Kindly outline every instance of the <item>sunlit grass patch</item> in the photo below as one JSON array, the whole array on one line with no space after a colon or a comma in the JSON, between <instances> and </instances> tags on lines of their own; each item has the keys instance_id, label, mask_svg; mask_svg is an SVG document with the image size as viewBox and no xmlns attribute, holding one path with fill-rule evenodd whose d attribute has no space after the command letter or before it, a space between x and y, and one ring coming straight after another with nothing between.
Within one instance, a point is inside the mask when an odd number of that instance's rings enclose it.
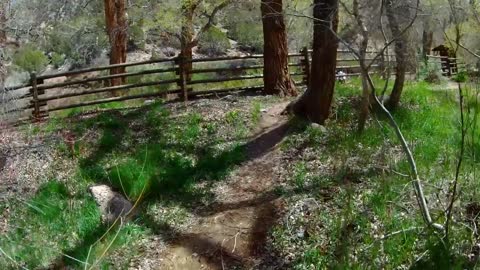
<instances>
[{"instance_id":1,"label":"sunlit grass patch","mask_svg":"<svg viewBox=\"0 0 480 270\"><path fill-rule=\"evenodd\" d=\"M73 195L62 183L51 181L40 188L37 194L30 200L17 202L11 221L12 226L11 231L1 237L0 246L18 265L9 260L4 256L0 256L0 264L6 269L20 265L28 268L47 267L59 258L63 257L62 252L73 248L95 229L100 223L100 215L94 201L85 193Z\"/></svg>"},{"instance_id":2,"label":"sunlit grass patch","mask_svg":"<svg viewBox=\"0 0 480 270\"><path fill-rule=\"evenodd\" d=\"M362 135L356 132L357 113L353 103L361 94L360 81L353 79L345 84L338 84L333 115L335 119L326 123L324 132L308 123L301 124L287 137L283 150L296 153L298 162L291 165L290 183L295 189L302 185L307 192L303 197L290 199L288 222L277 227L273 232L274 246L293 256L292 269L351 269L411 267L415 269L448 269L459 269L471 267L465 256L478 241L471 237L471 231L462 224L453 225L450 241L446 246L426 227L415 200L410 175L410 169L393 130L382 114L373 115ZM444 208L447 198L446 191L454 176L458 158L460 142L460 113L458 90L443 92L433 89L427 83L409 83L405 88L399 108L392 113L413 152L433 218L440 223L445 221ZM462 219L467 201L478 201L478 183L474 180L478 158L473 154L475 147L471 138L479 134L476 115L476 100L464 90L466 118L473 129L469 130L467 153L464 160L464 169L460 175L462 190L460 202L455 206L457 218ZM319 211L301 205L305 201L317 201ZM294 224L292 220L308 220L306 224ZM294 211L304 211L302 215L297 215ZM308 234L296 233L306 229ZM376 86L382 84L377 78Z\"/></svg>"}]
</instances>

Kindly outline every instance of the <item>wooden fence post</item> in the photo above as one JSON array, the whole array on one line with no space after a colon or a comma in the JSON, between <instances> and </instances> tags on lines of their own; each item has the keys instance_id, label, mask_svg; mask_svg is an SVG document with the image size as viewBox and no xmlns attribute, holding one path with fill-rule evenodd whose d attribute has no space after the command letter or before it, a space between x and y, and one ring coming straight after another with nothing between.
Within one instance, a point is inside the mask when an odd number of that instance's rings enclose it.
<instances>
[{"instance_id":1,"label":"wooden fence post","mask_svg":"<svg viewBox=\"0 0 480 270\"><path fill-rule=\"evenodd\" d=\"M34 109L32 114L33 116L35 121L38 121L40 118L40 111L39 94L37 84L38 83L37 80L36 72L35 71L30 74L30 79L32 87L31 90L31 94L33 95L33 99L32 102L34 106Z\"/></svg>"},{"instance_id":2,"label":"wooden fence post","mask_svg":"<svg viewBox=\"0 0 480 270\"><path fill-rule=\"evenodd\" d=\"M387 74L389 74L390 65L391 65L389 60L387 64L386 63L385 54L383 51L380 55L379 60L379 69L380 75L384 81L385 80L387 79ZM388 63L388 68L387 66Z\"/></svg>"},{"instance_id":3,"label":"wooden fence post","mask_svg":"<svg viewBox=\"0 0 480 270\"><path fill-rule=\"evenodd\" d=\"M188 90L189 92L188 85L188 76L187 71L185 67L186 64L185 59L182 55L179 55L176 61L178 65L179 69L177 74L179 75L179 79L178 84L180 87L184 102L188 102Z\"/></svg>"},{"instance_id":4,"label":"wooden fence post","mask_svg":"<svg viewBox=\"0 0 480 270\"><path fill-rule=\"evenodd\" d=\"M308 49L307 47L303 47L301 54L302 53L304 58L301 61L302 66L304 75L303 81L307 86L308 88L310 81L310 71L311 73L310 64L310 59Z\"/></svg>"}]
</instances>

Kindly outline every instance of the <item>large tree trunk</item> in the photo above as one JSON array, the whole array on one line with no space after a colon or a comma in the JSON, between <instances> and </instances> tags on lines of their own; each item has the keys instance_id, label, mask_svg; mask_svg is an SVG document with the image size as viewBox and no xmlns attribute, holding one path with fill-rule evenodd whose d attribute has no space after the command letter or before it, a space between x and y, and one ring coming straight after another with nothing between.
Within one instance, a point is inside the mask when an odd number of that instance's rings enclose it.
<instances>
[{"instance_id":1,"label":"large tree trunk","mask_svg":"<svg viewBox=\"0 0 480 270\"><path fill-rule=\"evenodd\" d=\"M125 0L104 0L105 6L105 14L107 33L108 34L111 47L110 56L110 65L126 63L127 51L127 30L128 26L126 14L126 5ZM123 77L124 78L115 78L110 81L111 86L116 86L125 84L127 78ZM111 75L125 73L127 69L124 67L110 69ZM118 95L118 93L114 93L114 95Z\"/></svg>"},{"instance_id":2,"label":"large tree trunk","mask_svg":"<svg viewBox=\"0 0 480 270\"><path fill-rule=\"evenodd\" d=\"M392 91L386 105L387 108L392 110L398 107L403 90L408 66L408 31L402 34L403 30L402 25L404 25L403 21L408 21L410 18L410 7L405 3L397 3L397 1L391 0L387 0L385 5L388 22L392 35L395 39L395 47L394 47L396 59L396 68L395 73L396 77Z\"/></svg>"},{"instance_id":3,"label":"large tree trunk","mask_svg":"<svg viewBox=\"0 0 480 270\"><path fill-rule=\"evenodd\" d=\"M261 0L261 9L263 26L264 42L264 94L270 95L291 96L296 96L297 94L293 81L290 76L288 64L288 50L286 28L284 20L282 0Z\"/></svg>"},{"instance_id":4,"label":"large tree trunk","mask_svg":"<svg viewBox=\"0 0 480 270\"><path fill-rule=\"evenodd\" d=\"M292 105L293 112L297 115L316 123L323 124L329 116L331 107L336 79L336 68L337 58L338 40L335 34L338 27L338 0L314 0L314 15L315 19L314 26L313 51L311 73L311 77L309 87L305 93L296 103Z\"/></svg>"}]
</instances>

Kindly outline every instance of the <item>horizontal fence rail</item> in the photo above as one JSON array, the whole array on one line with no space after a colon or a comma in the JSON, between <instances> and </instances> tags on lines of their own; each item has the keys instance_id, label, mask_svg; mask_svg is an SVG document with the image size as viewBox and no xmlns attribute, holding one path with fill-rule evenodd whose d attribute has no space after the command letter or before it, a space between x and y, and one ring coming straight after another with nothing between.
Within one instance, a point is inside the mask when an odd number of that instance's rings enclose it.
<instances>
[{"instance_id":1,"label":"horizontal fence rail","mask_svg":"<svg viewBox=\"0 0 480 270\"><path fill-rule=\"evenodd\" d=\"M25 103L2 113L31 111L29 118L34 120L48 117L50 112L121 101L152 98L163 98L173 95L186 101L190 97L245 91L250 92L260 91L263 87L263 55L248 55L242 56L203 58L185 60L181 57L168 58L88 68L54 74L38 75L32 73L29 83L7 88L10 93L18 92L14 100ZM290 74L297 86L305 86L309 83L312 51L305 48L302 52L289 54L289 60ZM343 72L336 77L347 77L360 76L360 64L348 64L359 61L351 56L351 52L339 50L339 54L337 70ZM364 59L368 61L377 60L371 65L372 73L386 72L386 69L395 64L395 59L387 66L382 56L377 59ZM120 74L107 73L117 68L136 68L141 70L126 71ZM130 93L130 89L150 90L154 91L140 93ZM110 85L114 79L123 81L120 85ZM105 97L105 93L113 95ZM378 52L369 51L368 54Z\"/></svg>"}]
</instances>

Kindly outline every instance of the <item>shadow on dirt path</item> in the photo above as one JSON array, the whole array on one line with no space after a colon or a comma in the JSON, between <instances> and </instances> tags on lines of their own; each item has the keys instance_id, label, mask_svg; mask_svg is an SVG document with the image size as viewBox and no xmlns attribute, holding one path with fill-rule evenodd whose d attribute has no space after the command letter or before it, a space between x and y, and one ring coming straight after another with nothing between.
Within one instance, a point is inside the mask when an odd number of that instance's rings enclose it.
<instances>
[{"instance_id":1,"label":"shadow on dirt path","mask_svg":"<svg viewBox=\"0 0 480 270\"><path fill-rule=\"evenodd\" d=\"M238 167L225 185L219 187L216 191L216 202L207 207L200 209L194 213L200 217L185 233L176 235L167 249L163 254L163 265L159 265L159 269L230 269L235 268L257 269L267 264L271 267L275 262L276 258L265 249L268 233L279 217L283 208L283 201L279 194L275 192L275 188L279 181L275 175L275 168L281 161L281 155L277 147L287 134L289 128L287 118L281 114L287 103L282 103L271 108L265 113L260 121L257 133L246 146L248 161Z\"/></svg>"}]
</instances>

